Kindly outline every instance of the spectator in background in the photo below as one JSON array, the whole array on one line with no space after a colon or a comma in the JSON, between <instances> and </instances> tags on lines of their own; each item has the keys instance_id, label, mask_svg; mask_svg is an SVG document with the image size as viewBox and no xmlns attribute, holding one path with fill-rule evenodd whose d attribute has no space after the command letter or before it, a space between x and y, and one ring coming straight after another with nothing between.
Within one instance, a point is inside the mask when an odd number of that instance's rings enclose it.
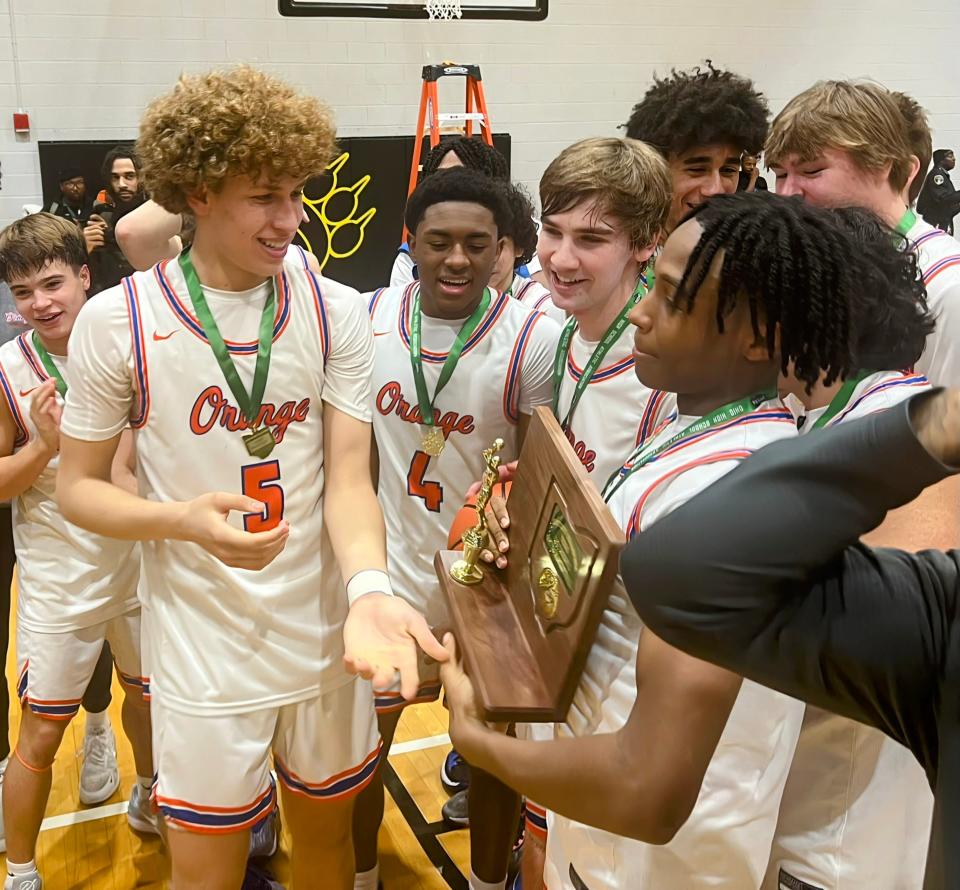
<instances>
[{"instance_id":1,"label":"spectator in background","mask_svg":"<svg viewBox=\"0 0 960 890\"><path fill-rule=\"evenodd\" d=\"M115 234L115 224L124 215L142 204L145 200L141 182L139 161L131 148L117 146L106 154L101 170L102 179L106 182L106 201L95 204L87 224L84 228L84 236L89 255L92 282L91 293L96 293L119 284L122 279L134 271L117 242Z\"/></svg>"},{"instance_id":2,"label":"spectator in background","mask_svg":"<svg viewBox=\"0 0 960 890\"><path fill-rule=\"evenodd\" d=\"M952 235L954 230L953 225L954 216L960 211L960 194L953 185L949 172L955 167L955 156L952 149L938 149L933 154L933 167L927 176L920 193L917 205L918 212L928 223L941 229Z\"/></svg>"},{"instance_id":3,"label":"spectator in background","mask_svg":"<svg viewBox=\"0 0 960 890\"><path fill-rule=\"evenodd\" d=\"M78 168L70 167L60 171L58 179L60 191L60 196L44 209L48 212L75 222L85 226L92 211L92 202L87 198L86 189L86 184L83 174Z\"/></svg>"},{"instance_id":4,"label":"spectator in background","mask_svg":"<svg viewBox=\"0 0 960 890\"><path fill-rule=\"evenodd\" d=\"M741 157L741 168L738 182L737 191L768 191L768 185L764 177L760 174L759 163L759 156L744 151Z\"/></svg>"}]
</instances>

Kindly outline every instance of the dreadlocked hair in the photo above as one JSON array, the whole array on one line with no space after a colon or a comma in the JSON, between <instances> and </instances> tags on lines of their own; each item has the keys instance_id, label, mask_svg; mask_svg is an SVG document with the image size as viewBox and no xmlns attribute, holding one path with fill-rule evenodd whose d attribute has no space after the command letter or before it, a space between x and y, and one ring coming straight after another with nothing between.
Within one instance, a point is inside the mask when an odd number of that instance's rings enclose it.
<instances>
[{"instance_id":1,"label":"dreadlocked hair","mask_svg":"<svg viewBox=\"0 0 960 890\"><path fill-rule=\"evenodd\" d=\"M523 188L514 184L506 185L506 197L510 212L510 224L499 235L510 237L513 241L517 254L513 268L518 269L530 262L536 252L538 241L537 226L533 219L534 209L531 200Z\"/></svg>"},{"instance_id":2,"label":"dreadlocked hair","mask_svg":"<svg viewBox=\"0 0 960 890\"><path fill-rule=\"evenodd\" d=\"M858 286L853 295L853 314L856 344L856 362L853 370L900 370L912 367L921 356L928 336L934 329L935 321L928 308L927 293L918 265L917 258L906 238L889 227L870 211L854 208L843 208L833 212L855 240Z\"/></svg>"},{"instance_id":3,"label":"dreadlocked hair","mask_svg":"<svg viewBox=\"0 0 960 890\"><path fill-rule=\"evenodd\" d=\"M457 136L443 140L429 151L422 165L421 181L437 172L443 159L449 151L453 151L465 167L480 172L493 179L504 181L509 181L510 176L508 163L502 153L478 139Z\"/></svg>"},{"instance_id":4,"label":"dreadlocked hair","mask_svg":"<svg viewBox=\"0 0 960 890\"><path fill-rule=\"evenodd\" d=\"M646 142L658 150L667 160L696 146L731 146L757 155L767 136L769 113L766 99L750 80L732 72L715 68L710 60L706 60L704 66L687 71L672 70L669 76L656 79L638 104L634 106L630 119L622 126L628 137Z\"/></svg>"},{"instance_id":5,"label":"dreadlocked hair","mask_svg":"<svg viewBox=\"0 0 960 890\"><path fill-rule=\"evenodd\" d=\"M792 361L796 378L807 384L808 392L824 373L826 386L856 369L855 306L862 297L864 272L857 239L836 213L808 205L797 199L761 193L740 193L716 196L690 213L686 219L696 219L703 232L692 252L677 291L677 303L689 312L716 259L720 262L716 322L722 334L725 320L741 299L747 299L754 333L758 338L763 334L769 355L776 354L778 333L781 370L784 374ZM897 252L891 240L889 250Z\"/></svg>"}]
</instances>

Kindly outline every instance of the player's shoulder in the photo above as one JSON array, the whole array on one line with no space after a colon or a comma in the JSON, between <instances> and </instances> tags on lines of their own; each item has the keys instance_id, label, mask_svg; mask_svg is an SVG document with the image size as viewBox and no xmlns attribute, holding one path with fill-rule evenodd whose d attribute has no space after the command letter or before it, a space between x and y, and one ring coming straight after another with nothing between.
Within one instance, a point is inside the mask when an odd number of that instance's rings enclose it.
<instances>
[{"instance_id":1,"label":"player's shoulder","mask_svg":"<svg viewBox=\"0 0 960 890\"><path fill-rule=\"evenodd\" d=\"M513 296L505 295L497 295L497 299L505 299L506 303L503 307L503 317L522 327L532 320L533 327L542 333L559 335L560 326L544 312L532 305Z\"/></svg>"},{"instance_id":2,"label":"player's shoulder","mask_svg":"<svg viewBox=\"0 0 960 890\"><path fill-rule=\"evenodd\" d=\"M148 272L135 272L129 279L129 284L121 283L98 293L87 300L81 309L77 319L78 324L102 326L120 322L128 325L129 311L128 306L131 292L138 305L144 303L144 289L141 285L152 283L152 273Z\"/></svg>"},{"instance_id":3,"label":"player's shoulder","mask_svg":"<svg viewBox=\"0 0 960 890\"><path fill-rule=\"evenodd\" d=\"M921 272L926 280L937 274L938 268L942 261L952 259L960 259L960 242L948 233L920 219L910 231L909 238L916 251ZM951 274L956 275L956 280L960 280L960 268Z\"/></svg>"},{"instance_id":4,"label":"player's shoulder","mask_svg":"<svg viewBox=\"0 0 960 890\"><path fill-rule=\"evenodd\" d=\"M848 411L840 419L851 419L896 406L918 392L931 389L932 385L924 375L918 372L898 371L882 371L871 375L862 382L859 393L855 394Z\"/></svg>"},{"instance_id":5,"label":"player's shoulder","mask_svg":"<svg viewBox=\"0 0 960 890\"><path fill-rule=\"evenodd\" d=\"M0 345L0 364L7 368L11 367L16 363L22 361L23 357L22 349L20 341L21 337L28 338L32 331L28 330L8 341Z\"/></svg>"}]
</instances>

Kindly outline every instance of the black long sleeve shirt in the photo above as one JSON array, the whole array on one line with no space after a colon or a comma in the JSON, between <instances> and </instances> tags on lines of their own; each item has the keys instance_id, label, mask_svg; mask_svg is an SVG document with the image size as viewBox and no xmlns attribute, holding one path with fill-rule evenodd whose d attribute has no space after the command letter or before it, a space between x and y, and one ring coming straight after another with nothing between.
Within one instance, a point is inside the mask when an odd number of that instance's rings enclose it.
<instances>
[{"instance_id":1,"label":"black long sleeve shirt","mask_svg":"<svg viewBox=\"0 0 960 890\"><path fill-rule=\"evenodd\" d=\"M928 773L936 801L925 889L960 888L960 551L909 553L887 549L872 550L858 543L859 536L878 525L888 510L906 503L951 472L929 456L913 434L908 403L887 412L764 448L728 475L635 538L622 554L622 578L640 615L655 633L684 651L830 711L873 725L911 749Z\"/></svg>"}]
</instances>

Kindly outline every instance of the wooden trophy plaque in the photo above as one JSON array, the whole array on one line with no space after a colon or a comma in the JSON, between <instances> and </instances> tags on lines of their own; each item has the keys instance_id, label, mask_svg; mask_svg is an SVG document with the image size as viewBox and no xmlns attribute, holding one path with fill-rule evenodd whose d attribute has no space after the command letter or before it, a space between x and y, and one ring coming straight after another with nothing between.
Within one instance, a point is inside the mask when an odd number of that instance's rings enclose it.
<instances>
[{"instance_id":1,"label":"wooden trophy plaque","mask_svg":"<svg viewBox=\"0 0 960 890\"><path fill-rule=\"evenodd\" d=\"M564 722L609 595L617 577L619 553L626 540L550 410L540 406L533 415L509 494L510 546L508 567L502 571L481 561L474 570L463 562L464 553L439 551L434 561L440 584L448 600L454 632L484 720L498 722ZM499 458L491 458L501 443L484 453L488 465L487 481L493 483ZM474 573L468 584L457 581L450 573L456 562L455 574Z\"/></svg>"}]
</instances>

